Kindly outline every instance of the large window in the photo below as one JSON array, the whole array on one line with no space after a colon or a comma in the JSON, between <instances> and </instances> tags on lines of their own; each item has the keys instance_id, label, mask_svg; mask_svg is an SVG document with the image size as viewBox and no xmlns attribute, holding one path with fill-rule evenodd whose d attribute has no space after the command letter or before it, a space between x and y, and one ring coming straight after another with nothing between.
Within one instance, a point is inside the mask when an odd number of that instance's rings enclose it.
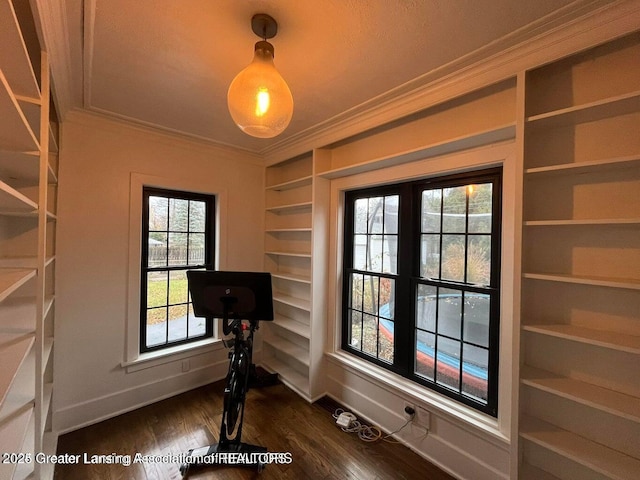
<instances>
[{"instance_id":1,"label":"large window","mask_svg":"<svg viewBox=\"0 0 640 480\"><path fill-rule=\"evenodd\" d=\"M214 223L215 200L214 196L144 187L143 192L143 217L142 242L140 352L148 352L213 336L213 321L194 316L187 281L186 272L191 269L212 269L214 265Z\"/></svg>"},{"instance_id":2,"label":"large window","mask_svg":"<svg viewBox=\"0 0 640 480\"><path fill-rule=\"evenodd\" d=\"M348 192L345 196L345 218L342 342L343 349L484 412L497 416L497 408L501 199L501 168Z\"/></svg>"}]
</instances>

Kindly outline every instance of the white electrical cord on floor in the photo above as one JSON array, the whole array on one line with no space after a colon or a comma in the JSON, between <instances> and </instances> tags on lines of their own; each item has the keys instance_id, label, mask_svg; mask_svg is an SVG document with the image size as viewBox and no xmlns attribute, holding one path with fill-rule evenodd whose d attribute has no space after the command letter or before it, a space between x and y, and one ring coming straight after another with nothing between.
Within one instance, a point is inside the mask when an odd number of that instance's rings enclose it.
<instances>
[{"instance_id":1,"label":"white electrical cord on floor","mask_svg":"<svg viewBox=\"0 0 640 480\"><path fill-rule=\"evenodd\" d=\"M339 408L334 411L333 417L336 421L339 419L341 414L347 414L353 417L348 426L339 427L345 432L350 433L357 433L359 438L363 441L368 442L374 442L380 440L392 443L400 443L394 440L388 440L392 435L399 432L409 424L413 420L414 414L398 429L384 436L380 428L376 426L369 426L361 423L357 419L351 412L345 412L343 409Z\"/></svg>"}]
</instances>

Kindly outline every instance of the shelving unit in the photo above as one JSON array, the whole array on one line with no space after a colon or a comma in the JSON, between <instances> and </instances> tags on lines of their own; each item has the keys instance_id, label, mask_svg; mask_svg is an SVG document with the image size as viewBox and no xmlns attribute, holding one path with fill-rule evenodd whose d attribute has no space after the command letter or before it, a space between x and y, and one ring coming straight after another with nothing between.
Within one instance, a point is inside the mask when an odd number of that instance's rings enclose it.
<instances>
[{"instance_id":1,"label":"shelving unit","mask_svg":"<svg viewBox=\"0 0 640 480\"><path fill-rule=\"evenodd\" d=\"M35 32L31 11L23 4L16 10L11 0L0 0L0 133L0 365L0 452L55 453L56 437L51 430L52 370L54 317L55 229L55 183L57 179L57 147L55 111L51 106L49 66L46 52L41 52L39 40L22 31ZM0 478L53 478L53 467L34 463L27 465L0 464Z\"/></svg>"},{"instance_id":2,"label":"shelving unit","mask_svg":"<svg viewBox=\"0 0 640 480\"><path fill-rule=\"evenodd\" d=\"M272 273L275 309L275 320L264 329L263 362L266 367L278 373L283 381L310 402L322 391L319 378L322 365L322 343L312 343L310 339L323 338L324 308L321 295L314 295L314 287L321 279L324 268L315 268L315 262L322 262L326 254L324 246L314 243L316 229L327 222L324 213L320 212L314 199L321 195L328 195L328 186L314 176L314 166L317 161L318 152L314 152L268 167L266 172L265 245L265 269Z\"/></svg>"},{"instance_id":3,"label":"shelving unit","mask_svg":"<svg viewBox=\"0 0 640 480\"><path fill-rule=\"evenodd\" d=\"M640 161L640 34L636 33L526 73L525 92L522 324L522 354L520 374L520 478L551 478L574 479L592 478L633 479L640 473L640 379L637 367L640 363Z\"/></svg>"}]
</instances>

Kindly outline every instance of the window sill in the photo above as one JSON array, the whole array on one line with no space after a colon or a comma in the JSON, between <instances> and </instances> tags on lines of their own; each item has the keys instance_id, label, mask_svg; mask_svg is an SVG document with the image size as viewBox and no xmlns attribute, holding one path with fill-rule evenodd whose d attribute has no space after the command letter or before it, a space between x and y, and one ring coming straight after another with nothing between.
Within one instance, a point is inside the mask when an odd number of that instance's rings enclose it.
<instances>
[{"instance_id":1,"label":"window sill","mask_svg":"<svg viewBox=\"0 0 640 480\"><path fill-rule=\"evenodd\" d=\"M200 341L168 348L162 350L141 354L134 360L122 362L121 367L125 369L127 374L169 363L192 357L192 356L219 350L223 348L222 340L215 338L209 338Z\"/></svg>"},{"instance_id":2,"label":"window sill","mask_svg":"<svg viewBox=\"0 0 640 480\"><path fill-rule=\"evenodd\" d=\"M475 435L481 435L489 440L498 447L505 449L509 447L510 443L509 437L502 431L498 420L459 403L386 370L371 363L340 350L335 352L325 354L330 362L345 368L364 379L396 395L403 397L427 409Z\"/></svg>"}]
</instances>

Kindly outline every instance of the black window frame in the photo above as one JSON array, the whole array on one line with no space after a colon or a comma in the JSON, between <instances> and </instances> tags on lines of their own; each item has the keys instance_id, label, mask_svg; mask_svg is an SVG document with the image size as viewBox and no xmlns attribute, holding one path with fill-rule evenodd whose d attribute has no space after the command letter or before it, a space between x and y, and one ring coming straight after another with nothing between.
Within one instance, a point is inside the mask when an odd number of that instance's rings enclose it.
<instances>
[{"instance_id":1,"label":"black window frame","mask_svg":"<svg viewBox=\"0 0 640 480\"><path fill-rule=\"evenodd\" d=\"M344 191L343 259L341 341L341 349L484 413L497 417L498 409L498 379L500 311L500 270L502 223L502 166L466 172L359 189ZM490 297L489 314L487 404L464 394L461 388L456 392L437 383L435 378L431 381L415 373L416 351L416 329L417 317L416 306L419 284L486 294ZM492 197L491 256L491 273L489 285L485 286L462 282L420 277L420 249L421 225L420 215L422 190L463 186L491 182L494 187ZM394 359L392 363L375 357L349 345L350 331L350 302L352 273L394 278L396 287L394 306ZM353 269L355 203L356 199L399 194L397 275ZM462 364L460 364L460 378L462 378ZM466 226L465 239L469 231ZM467 259L465 255L465 272Z\"/></svg>"},{"instance_id":2,"label":"black window frame","mask_svg":"<svg viewBox=\"0 0 640 480\"><path fill-rule=\"evenodd\" d=\"M205 334L189 337L187 319L187 338L176 340L169 340L167 331L165 343L147 346L147 313L148 309L147 294L148 290L147 279L147 273L156 271L189 270L204 269L211 270L215 268L216 225L215 217L216 213L216 195L162 188L150 186L143 186L142 213L141 255L140 306L139 348L141 353L153 352L210 338L214 336L214 319L205 319ZM149 267L149 197L163 197L169 199L190 200L201 201L205 203L205 230L204 263L195 264ZM166 308L174 305L169 303L168 297ZM192 301L189 293L187 305ZM167 224L167 234L172 232ZM169 320L166 321L168 330Z\"/></svg>"}]
</instances>

